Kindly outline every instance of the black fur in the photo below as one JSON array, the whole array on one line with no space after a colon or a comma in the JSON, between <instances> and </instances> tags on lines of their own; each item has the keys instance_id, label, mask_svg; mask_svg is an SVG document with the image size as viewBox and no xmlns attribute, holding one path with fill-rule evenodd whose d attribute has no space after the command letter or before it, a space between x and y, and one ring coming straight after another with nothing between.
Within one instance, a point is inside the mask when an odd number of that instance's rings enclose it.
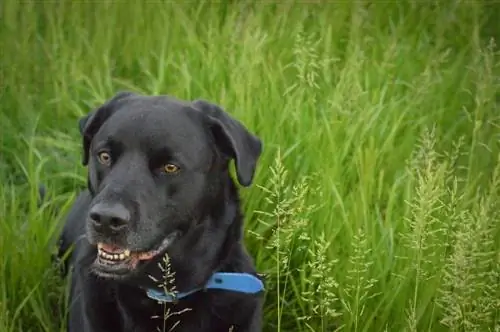
<instances>
[{"instance_id":1,"label":"black fur","mask_svg":"<svg viewBox=\"0 0 500 332\"><path fill-rule=\"evenodd\" d=\"M60 238L60 255L73 247L66 268L72 270L69 324L68 331L101 332L144 332L163 331L230 332L261 331L262 294L252 295L216 290L198 292L173 304L160 304L146 297L144 287L158 287L163 275L159 265L162 261L163 255L141 262L136 269L112 272L96 262L98 242L111 244L137 252L145 252L157 247L168 234L179 234L167 249L171 270L175 275L175 286L178 291L186 291L202 286L214 272L247 272L257 276L253 261L246 251L242 241L243 220L240 208L238 190L229 173L228 164L234 159L238 180L242 186L249 186L252 182L256 165L262 149L261 141L219 107L203 100L191 102L179 101L167 96L145 96L123 91L80 120L79 125L83 140L83 164L88 167L88 189L80 194L69 213ZM109 165L98 163L97 154L105 150L112 159ZM167 162L181 167L177 173L167 173L160 171ZM170 314L164 326L162 318Z\"/></svg>"}]
</instances>

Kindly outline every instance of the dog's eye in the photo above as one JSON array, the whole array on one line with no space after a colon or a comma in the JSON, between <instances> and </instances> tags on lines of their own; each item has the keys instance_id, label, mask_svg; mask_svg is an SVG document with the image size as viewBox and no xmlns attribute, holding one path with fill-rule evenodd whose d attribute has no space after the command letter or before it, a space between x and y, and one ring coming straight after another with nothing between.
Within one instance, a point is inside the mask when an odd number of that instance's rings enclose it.
<instances>
[{"instance_id":1,"label":"dog's eye","mask_svg":"<svg viewBox=\"0 0 500 332\"><path fill-rule=\"evenodd\" d=\"M98 160L100 163L105 165L108 166L111 164L111 159L112 161L110 154L106 152L100 152L98 155Z\"/></svg>"},{"instance_id":2,"label":"dog's eye","mask_svg":"<svg viewBox=\"0 0 500 332\"><path fill-rule=\"evenodd\" d=\"M163 171L166 173L175 173L179 171L179 167L173 164L168 163L163 166Z\"/></svg>"}]
</instances>

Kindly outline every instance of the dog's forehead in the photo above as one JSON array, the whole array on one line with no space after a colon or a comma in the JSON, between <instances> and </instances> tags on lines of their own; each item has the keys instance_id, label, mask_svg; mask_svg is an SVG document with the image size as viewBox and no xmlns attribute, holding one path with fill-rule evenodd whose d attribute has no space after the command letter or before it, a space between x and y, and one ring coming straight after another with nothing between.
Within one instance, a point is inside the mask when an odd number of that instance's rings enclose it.
<instances>
[{"instance_id":1,"label":"dog's forehead","mask_svg":"<svg viewBox=\"0 0 500 332\"><path fill-rule=\"evenodd\" d=\"M203 127L203 122L199 113L186 104L173 100L158 98L138 98L120 106L119 110L108 119L101 129L99 134L104 138L119 141L125 145L140 145L145 146L149 149L161 149L166 146L178 150L185 149L193 151L206 148L206 133Z\"/></svg>"}]
</instances>

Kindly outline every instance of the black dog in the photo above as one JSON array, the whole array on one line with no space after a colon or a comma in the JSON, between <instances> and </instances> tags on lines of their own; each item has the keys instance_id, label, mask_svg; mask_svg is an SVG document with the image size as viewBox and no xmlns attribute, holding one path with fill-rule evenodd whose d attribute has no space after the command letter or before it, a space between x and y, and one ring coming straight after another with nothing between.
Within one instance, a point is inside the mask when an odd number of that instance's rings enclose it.
<instances>
[{"instance_id":1,"label":"black dog","mask_svg":"<svg viewBox=\"0 0 500 332\"><path fill-rule=\"evenodd\" d=\"M242 243L243 218L241 214L238 190L229 173L229 162L234 159L237 178L241 185L249 186L252 182L256 165L262 149L261 141L219 107L206 101L183 102L167 96L144 96L129 92L121 92L79 121L83 142L83 162L88 168L88 189L81 193L68 215L60 240L60 253L73 249L66 262L72 271L68 331L103 332L153 332L157 331L226 332L261 331L262 299L263 286Z\"/></svg>"}]
</instances>

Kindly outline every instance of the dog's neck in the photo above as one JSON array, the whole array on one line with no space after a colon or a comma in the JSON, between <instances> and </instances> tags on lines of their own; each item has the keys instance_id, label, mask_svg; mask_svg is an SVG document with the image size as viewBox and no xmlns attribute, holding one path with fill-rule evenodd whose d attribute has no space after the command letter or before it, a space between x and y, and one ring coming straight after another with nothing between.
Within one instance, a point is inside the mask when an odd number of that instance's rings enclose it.
<instances>
[{"instance_id":1,"label":"dog's neck","mask_svg":"<svg viewBox=\"0 0 500 332\"><path fill-rule=\"evenodd\" d=\"M223 188L224 199L222 204L212 207L209 216L197 222L195 226L186 235L181 244L174 246L169 254L170 264L170 272L174 273L175 289L180 292L187 292L203 286L215 272L227 272L235 267L242 250L241 243L243 218L239 206L239 196L238 191L233 181L230 178ZM206 237L207 232L211 233L211 237Z\"/></svg>"}]
</instances>

